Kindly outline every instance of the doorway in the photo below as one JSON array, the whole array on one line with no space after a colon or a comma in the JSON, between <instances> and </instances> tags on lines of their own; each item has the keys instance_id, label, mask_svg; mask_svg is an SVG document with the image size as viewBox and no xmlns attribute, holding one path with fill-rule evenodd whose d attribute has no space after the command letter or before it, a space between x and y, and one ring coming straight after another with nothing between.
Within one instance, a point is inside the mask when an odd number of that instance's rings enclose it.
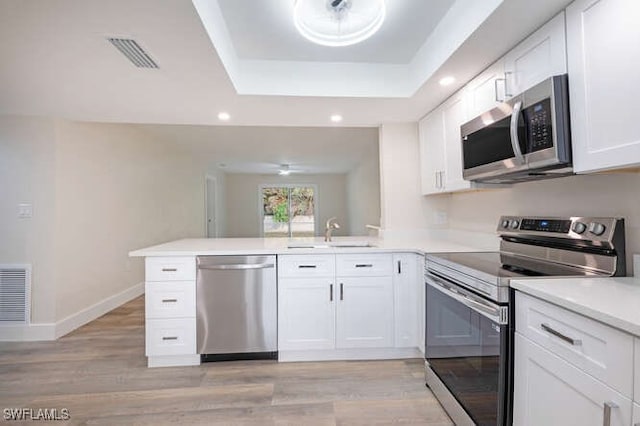
<instances>
[{"instance_id":1,"label":"doorway","mask_svg":"<svg viewBox=\"0 0 640 426\"><path fill-rule=\"evenodd\" d=\"M214 176L206 175L205 204L206 212L205 210L206 230L206 234L208 238L217 238L218 234L218 226L216 204L216 199L217 181Z\"/></svg>"}]
</instances>

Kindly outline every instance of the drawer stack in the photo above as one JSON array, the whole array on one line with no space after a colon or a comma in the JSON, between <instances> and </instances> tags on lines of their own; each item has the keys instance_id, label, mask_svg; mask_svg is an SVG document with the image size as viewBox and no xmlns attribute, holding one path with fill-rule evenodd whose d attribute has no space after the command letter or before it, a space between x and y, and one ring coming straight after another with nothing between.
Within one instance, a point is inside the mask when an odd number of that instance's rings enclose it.
<instances>
[{"instance_id":1,"label":"drawer stack","mask_svg":"<svg viewBox=\"0 0 640 426\"><path fill-rule=\"evenodd\" d=\"M149 367L193 364L199 363L196 348L196 269L194 257L147 257L145 265L146 269L145 296L146 348Z\"/></svg>"}]
</instances>

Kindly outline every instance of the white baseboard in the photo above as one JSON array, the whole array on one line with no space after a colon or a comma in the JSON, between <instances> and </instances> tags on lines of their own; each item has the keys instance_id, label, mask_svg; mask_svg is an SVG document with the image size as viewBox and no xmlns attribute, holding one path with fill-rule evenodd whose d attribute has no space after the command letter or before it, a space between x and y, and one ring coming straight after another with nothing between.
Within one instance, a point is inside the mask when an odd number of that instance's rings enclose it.
<instances>
[{"instance_id":1,"label":"white baseboard","mask_svg":"<svg viewBox=\"0 0 640 426\"><path fill-rule=\"evenodd\" d=\"M200 355L196 354L190 355L156 356L148 357L148 368L159 367L165 367L188 366L193 366L200 365L201 361Z\"/></svg>"},{"instance_id":2,"label":"white baseboard","mask_svg":"<svg viewBox=\"0 0 640 426\"><path fill-rule=\"evenodd\" d=\"M139 283L119 293L114 295L65 318L56 323L55 332L55 339L59 338L84 325L139 296L144 293L144 283Z\"/></svg>"},{"instance_id":3,"label":"white baseboard","mask_svg":"<svg viewBox=\"0 0 640 426\"><path fill-rule=\"evenodd\" d=\"M144 293L144 283L139 283L135 285L65 318L55 323L37 323L26 325L16 325L0 326L0 341L48 341L55 340L84 325Z\"/></svg>"},{"instance_id":4,"label":"white baseboard","mask_svg":"<svg viewBox=\"0 0 640 426\"><path fill-rule=\"evenodd\" d=\"M48 341L56 339L56 324L52 323L37 323L39 324L21 325L6 325L0 326L0 341L6 342L13 341Z\"/></svg>"}]
</instances>

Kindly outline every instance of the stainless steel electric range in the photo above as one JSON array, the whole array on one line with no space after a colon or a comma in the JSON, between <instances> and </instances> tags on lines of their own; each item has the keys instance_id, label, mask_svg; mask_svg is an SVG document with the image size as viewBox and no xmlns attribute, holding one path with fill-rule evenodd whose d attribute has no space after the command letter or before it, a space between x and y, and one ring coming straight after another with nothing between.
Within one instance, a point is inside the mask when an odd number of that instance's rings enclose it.
<instances>
[{"instance_id":1,"label":"stainless steel electric range","mask_svg":"<svg viewBox=\"0 0 640 426\"><path fill-rule=\"evenodd\" d=\"M426 382L457 425L510 425L512 416L513 348L514 314L513 291L508 287L511 279L569 276L622 276L626 273L625 256L624 219L617 218L564 217L560 218L504 216L499 219L498 230L501 239L499 252L446 253L427 255L425 276L426 286L426 307L425 368Z\"/></svg>"}]
</instances>

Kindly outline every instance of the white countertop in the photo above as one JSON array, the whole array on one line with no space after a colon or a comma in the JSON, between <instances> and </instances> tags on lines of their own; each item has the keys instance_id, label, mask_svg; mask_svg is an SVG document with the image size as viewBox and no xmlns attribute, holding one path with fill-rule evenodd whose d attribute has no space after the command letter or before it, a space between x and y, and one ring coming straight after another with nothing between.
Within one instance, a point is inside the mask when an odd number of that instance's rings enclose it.
<instances>
[{"instance_id":1,"label":"white countertop","mask_svg":"<svg viewBox=\"0 0 640 426\"><path fill-rule=\"evenodd\" d=\"M617 278L580 278L536 279L514 280L510 282L511 287L528 294L594 319L637 336L640 336L640 277L619 277Z\"/></svg>"},{"instance_id":2,"label":"white countertop","mask_svg":"<svg viewBox=\"0 0 640 426\"><path fill-rule=\"evenodd\" d=\"M426 253L445 252L494 251L498 250L499 240L496 235L482 233L452 230L417 231L413 236L403 236L379 238L371 237L333 237L333 243L367 242L374 247L359 247L299 248L291 249L287 247L291 244L325 244L323 238L210 238L182 239L133 251L128 254L133 257L164 256L225 255L298 254L385 252L411 252Z\"/></svg>"}]
</instances>

